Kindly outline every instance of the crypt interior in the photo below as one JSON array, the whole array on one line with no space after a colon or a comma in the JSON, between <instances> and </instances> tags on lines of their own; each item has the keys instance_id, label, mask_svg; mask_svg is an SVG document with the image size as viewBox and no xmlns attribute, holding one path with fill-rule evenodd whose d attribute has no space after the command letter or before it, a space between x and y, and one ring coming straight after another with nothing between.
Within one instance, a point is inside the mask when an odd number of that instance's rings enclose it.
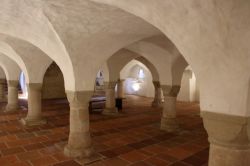
<instances>
[{"instance_id":1,"label":"crypt interior","mask_svg":"<svg viewBox=\"0 0 250 166\"><path fill-rule=\"evenodd\" d=\"M0 17L0 166L7 166L141 166L250 166L250 54L250 0L208 0L204 1L186 0L35 0L1 0Z\"/></svg>"}]
</instances>

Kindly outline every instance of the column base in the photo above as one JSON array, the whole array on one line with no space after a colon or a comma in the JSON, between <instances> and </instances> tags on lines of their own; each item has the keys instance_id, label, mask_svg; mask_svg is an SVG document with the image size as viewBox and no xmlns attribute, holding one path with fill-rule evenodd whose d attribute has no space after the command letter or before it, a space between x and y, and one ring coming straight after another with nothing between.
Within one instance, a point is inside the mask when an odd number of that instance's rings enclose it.
<instances>
[{"instance_id":1,"label":"column base","mask_svg":"<svg viewBox=\"0 0 250 166\"><path fill-rule=\"evenodd\" d=\"M114 115L118 114L118 110L115 106L115 108L105 108L103 112L102 113L102 114L107 115Z\"/></svg>"},{"instance_id":2,"label":"column base","mask_svg":"<svg viewBox=\"0 0 250 166\"><path fill-rule=\"evenodd\" d=\"M161 121L161 130L163 130L169 132L174 132L178 130L179 128L179 124L178 126L177 119L175 118L163 118L162 116Z\"/></svg>"},{"instance_id":3,"label":"column base","mask_svg":"<svg viewBox=\"0 0 250 166\"><path fill-rule=\"evenodd\" d=\"M8 103L4 109L4 112L14 112L19 110L21 108L17 105L10 105Z\"/></svg>"},{"instance_id":4,"label":"column base","mask_svg":"<svg viewBox=\"0 0 250 166\"><path fill-rule=\"evenodd\" d=\"M64 155L67 155L65 156L74 158L78 157L83 158L87 158L93 155L94 153L94 149L92 147L84 148L75 148L71 146L68 143L64 148Z\"/></svg>"},{"instance_id":5,"label":"column base","mask_svg":"<svg viewBox=\"0 0 250 166\"><path fill-rule=\"evenodd\" d=\"M23 118L20 120L21 124L23 124L25 126L32 126L43 125L47 124L47 120L45 118L35 119L31 119Z\"/></svg>"}]
</instances>

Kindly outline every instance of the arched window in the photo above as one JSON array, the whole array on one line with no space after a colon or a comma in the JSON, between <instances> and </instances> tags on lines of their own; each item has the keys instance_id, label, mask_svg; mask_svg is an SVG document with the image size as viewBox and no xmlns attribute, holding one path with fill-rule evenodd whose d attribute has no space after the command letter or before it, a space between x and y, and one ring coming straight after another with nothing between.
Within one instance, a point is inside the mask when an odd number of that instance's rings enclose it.
<instances>
[{"instance_id":1,"label":"arched window","mask_svg":"<svg viewBox=\"0 0 250 166\"><path fill-rule=\"evenodd\" d=\"M139 69L138 78L140 79L144 79L145 78L145 74L143 69Z\"/></svg>"},{"instance_id":2,"label":"arched window","mask_svg":"<svg viewBox=\"0 0 250 166\"><path fill-rule=\"evenodd\" d=\"M103 86L104 84L104 78L103 71L101 70L97 73L96 82L96 86Z\"/></svg>"}]
</instances>

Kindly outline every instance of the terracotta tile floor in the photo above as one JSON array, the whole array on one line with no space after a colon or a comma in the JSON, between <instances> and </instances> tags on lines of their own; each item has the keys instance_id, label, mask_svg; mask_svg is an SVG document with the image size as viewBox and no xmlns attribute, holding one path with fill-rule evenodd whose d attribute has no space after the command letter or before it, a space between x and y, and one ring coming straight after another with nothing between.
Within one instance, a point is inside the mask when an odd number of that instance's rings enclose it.
<instances>
[{"instance_id":1,"label":"terracotta tile floor","mask_svg":"<svg viewBox=\"0 0 250 166\"><path fill-rule=\"evenodd\" d=\"M207 165L208 155L208 148L207 135L203 127L201 118L199 116L199 105L195 103L186 103L178 102L177 107L178 120L180 124L180 131L173 133L168 133L159 130L160 114L161 110L150 108L151 99L132 96L128 96L124 104L124 111L118 116L105 116L97 114L90 115L91 123L91 130L94 146L96 150L99 154L103 155L103 159L92 163L87 164L91 166L164 166L168 165L175 166L203 166ZM0 113L0 166L36 166L45 165L68 166L75 166L80 165L78 161L64 156L62 149L55 145L67 140L69 129L68 130L69 108L66 100L51 100L43 102L43 114L48 120L48 125L26 128L19 124L18 120L27 113L27 104L24 100L20 102L22 106L18 112L14 113ZM3 102L0 106L4 106Z\"/></svg>"}]
</instances>

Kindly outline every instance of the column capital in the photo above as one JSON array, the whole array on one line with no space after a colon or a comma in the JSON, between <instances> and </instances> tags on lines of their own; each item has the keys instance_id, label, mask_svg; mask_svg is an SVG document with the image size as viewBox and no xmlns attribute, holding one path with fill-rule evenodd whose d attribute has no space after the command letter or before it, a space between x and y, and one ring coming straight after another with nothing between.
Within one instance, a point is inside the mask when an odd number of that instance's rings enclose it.
<instances>
[{"instance_id":1,"label":"column capital","mask_svg":"<svg viewBox=\"0 0 250 166\"><path fill-rule=\"evenodd\" d=\"M250 147L250 117L246 117L236 116L224 114L202 111L201 114L202 119L203 117L204 126L208 133L209 137L209 142L212 144L227 147L232 147L236 149L249 149Z\"/></svg>"},{"instance_id":2,"label":"column capital","mask_svg":"<svg viewBox=\"0 0 250 166\"><path fill-rule=\"evenodd\" d=\"M178 85L172 85L174 86L166 85L162 85L161 88L162 86L163 94L164 96L168 96L177 97L178 94L180 90L180 86Z\"/></svg>"},{"instance_id":3,"label":"column capital","mask_svg":"<svg viewBox=\"0 0 250 166\"><path fill-rule=\"evenodd\" d=\"M87 107L88 105L88 103L93 94L93 91L66 91L68 101L69 101L71 108L78 107Z\"/></svg>"},{"instance_id":4,"label":"column capital","mask_svg":"<svg viewBox=\"0 0 250 166\"><path fill-rule=\"evenodd\" d=\"M9 80L7 81L8 85L8 86L15 87L17 87L19 83L19 81L17 80Z\"/></svg>"},{"instance_id":5,"label":"column capital","mask_svg":"<svg viewBox=\"0 0 250 166\"><path fill-rule=\"evenodd\" d=\"M31 88L37 90L41 90L43 85L42 83L28 83L26 84L28 88Z\"/></svg>"},{"instance_id":6,"label":"column capital","mask_svg":"<svg viewBox=\"0 0 250 166\"><path fill-rule=\"evenodd\" d=\"M153 84L155 88L161 88L161 85L159 81L153 81Z\"/></svg>"},{"instance_id":7,"label":"column capital","mask_svg":"<svg viewBox=\"0 0 250 166\"><path fill-rule=\"evenodd\" d=\"M184 71L184 73L187 77L188 76L189 79L191 79L193 75L193 74L192 70L188 69Z\"/></svg>"},{"instance_id":8,"label":"column capital","mask_svg":"<svg viewBox=\"0 0 250 166\"><path fill-rule=\"evenodd\" d=\"M117 83L124 83L125 81L125 79L118 79Z\"/></svg>"},{"instance_id":9,"label":"column capital","mask_svg":"<svg viewBox=\"0 0 250 166\"><path fill-rule=\"evenodd\" d=\"M111 81L109 82L104 82L105 88L106 89L114 89L117 83L117 81Z\"/></svg>"}]
</instances>

